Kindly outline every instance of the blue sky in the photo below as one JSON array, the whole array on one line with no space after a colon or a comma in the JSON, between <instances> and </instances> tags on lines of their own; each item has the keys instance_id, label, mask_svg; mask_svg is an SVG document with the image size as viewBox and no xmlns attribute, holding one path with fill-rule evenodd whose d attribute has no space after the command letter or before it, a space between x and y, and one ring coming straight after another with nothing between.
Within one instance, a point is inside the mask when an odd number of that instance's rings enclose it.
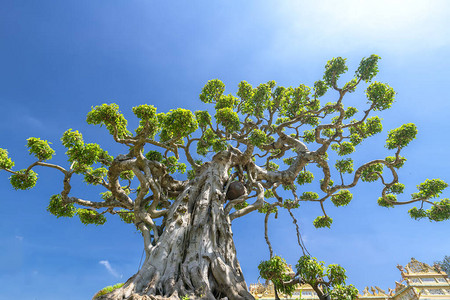
<instances>
[{"instance_id":1,"label":"blue sky","mask_svg":"<svg viewBox=\"0 0 450 300\"><path fill-rule=\"evenodd\" d=\"M400 175L400 181L408 186L403 198L414 192L417 184L428 178L440 178L449 181L448 170L450 91L450 58L450 4L445 1L175 1L166 2L146 0L134 1L17 1L2 1L0 15L0 147L8 149L18 168L26 168L33 160L25 148L26 139L33 135L51 141L57 153L53 162L66 165L64 151L58 140L67 128L79 129L89 143L97 141L113 155L126 150L113 144L105 129L85 124L85 116L93 105L116 102L130 121L130 128L137 124L131 113L131 107L144 103L156 105L162 113L173 108L205 109L197 97L208 79L219 78L227 85L227 93L235 93L239 82L245 80L255 85L272 80L283 86L311 85L321 77L327 59L338 56L347 57L350 77L361 59L375 53L382 57L379 74L376 79L391 84L398 94L392 109L381 113L385 130L360 146L356 161L388 156L389 152L383 147L387 130L412 121L418 125L419 134L404 153L408 160ZM5 172L0 174L0 280L2 287L1 299L89 299L102 287L126 280L137 271L142 249L141 237L134 229L113 217L102 227L84 226L76 219L58 219L46 212L49 197L60 191L62 178L53 170L37 169L40 178L36 187L28 191L14 191ZM307 247L312 254L327 263L340 263L348 270L349 282L362 289L367 285L377 285L384 289L394 286L394 280L401 280L395 264L406 264L412 256L429 264L450 254L449 222L437 223L411 220L407 214L408 206L389 209L377 207L380 185L364 183L354 190L354 199L348 207L335 208L328 203L327 212L335 219L331 229L313 229L312 220L320 213L318 205L305 203L296 212ZM233 229L238 255L247 283L257 282L257 264L269 256L263 234L263 215L256 214L235 221ZM294 265L300 254L292 222L281 213L277 220L271 219L270 235L276 251ZM80 181L73 190L78 197L94 198L102 190L85 188ZM363 105L367 102L361 89L346 102L355 105Z\"/></svg>"}]
</instances>

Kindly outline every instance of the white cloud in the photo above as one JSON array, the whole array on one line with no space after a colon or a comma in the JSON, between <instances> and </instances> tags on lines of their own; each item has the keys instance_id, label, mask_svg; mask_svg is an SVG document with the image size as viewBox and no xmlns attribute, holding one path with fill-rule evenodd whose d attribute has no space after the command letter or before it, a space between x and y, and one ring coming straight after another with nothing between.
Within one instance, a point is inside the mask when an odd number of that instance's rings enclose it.
<instances>
[{"instance_id":1,"label":"white cloud","mask_svg":"<svg viewBox=\"0 0 450 300\"><path fill-rule=\"evenodd\" d=\"M23 236L16 235L15 237L18 241L22 242L24 238Z\"/></svg>"},{"instance_id":2,"label":"white cloud","mask_svg":"<svg viewBox=\"0 0 450 300\"><path fill-rule=\"evenodd\" d=\"M104 265L108 272L113 276L117 278L121 278L123 277L122 273L121 275L118 274L116 270L114 270L108 260L103 260L98 262L103 265Z\"/></svg>"},{"instance_id":3,"label":"white cloud","mask_svg":"<svg viewBox=\"0 0 450 300\"><path fill-rule=\"evenodd\" d=\"M279 46L281 51L297 51L305 49L314 49L314 51L323 51L329 49L335 53L356 50L361 48L401 52L412 52L432 49L450 44L450 30L449 13L450 3L442 0L429 1L419 0L380 0L376 1L362 0L319 0L315 1L280 1L276 13L281 21L279 35L280 40L273 43Z\"/></svg>"}]
</instances>

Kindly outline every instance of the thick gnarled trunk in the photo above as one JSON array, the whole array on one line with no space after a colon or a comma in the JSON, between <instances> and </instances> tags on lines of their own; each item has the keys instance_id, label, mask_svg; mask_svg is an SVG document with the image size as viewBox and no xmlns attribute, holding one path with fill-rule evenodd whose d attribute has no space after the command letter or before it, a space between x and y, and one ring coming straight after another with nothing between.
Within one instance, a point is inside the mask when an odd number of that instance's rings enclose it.
<instances>
[{"instance_id":1,"label":"thick gnarled trunk","mask_svg":"<svg viewBox=\"0 0 450 300\"><path fill-rule=\"evenodd\" d=\"M128 280L123 287L97 299L180 299L186 296L190 299L226 299L231 300L254 299L248 291L237 257L232 237L230 217L224 211L223 186L227 179L228 162L217 160L209 164L202 173L174 202L167 217L165 229L155 245L147 245L146 258L140 271Z\"/></svg>"}]
</instances>

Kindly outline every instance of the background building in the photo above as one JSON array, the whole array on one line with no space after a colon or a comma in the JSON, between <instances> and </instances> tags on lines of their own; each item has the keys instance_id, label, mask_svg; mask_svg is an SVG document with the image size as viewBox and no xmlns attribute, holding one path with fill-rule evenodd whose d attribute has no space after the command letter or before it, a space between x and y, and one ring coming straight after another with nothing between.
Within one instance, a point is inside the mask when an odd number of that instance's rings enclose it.
<instances>
[{"instance_id":1,"label":"background building","mask_svg":"<svg viewBox=\"0 0 450 300\"><path fill-rule=\"evenodd\" d=\"M395 288L389 288L387 292L376 286L371 287L367 287L359 294L358 299L377 300L385 300L389 299L396 300L432 300L436 299L445 300L450 300L450 280L445 272L438 265L430 266L411 257L411 261L404 267L398 264L397 267L401 273L401 282L395 282ZM250 284L249 289L256 299L263 299L265 300L274 299L274 291L273 284L270 282L264 285L260 283L254 284ZM317 295L309 285L299 285L291 297L284 295L280 295L280 299L319 299Z\"/></svg>"}]
</instances>

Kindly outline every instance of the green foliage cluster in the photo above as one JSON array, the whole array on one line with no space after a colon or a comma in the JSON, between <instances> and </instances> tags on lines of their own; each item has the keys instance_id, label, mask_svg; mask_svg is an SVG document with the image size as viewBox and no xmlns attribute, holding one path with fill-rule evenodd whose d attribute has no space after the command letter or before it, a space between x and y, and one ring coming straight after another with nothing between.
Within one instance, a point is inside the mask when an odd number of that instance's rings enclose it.
<instances>
[{"instance_id":1,"label":"green foliage cluster","mask_svg":"<svg viewBox=\"0 0 450 300\"><path fill-rule=\"evenodd\" d=\"M418 220L427 217L431 221L442 221L450 219L450 200L445 198L438 201L433 202L433 205L428 209L419 208L415 207L411 208L408 212L412 218ZM427 200L433 198L438 198L442 193L449 185L441 179L428 179L422 183L417 186L419 191L417 193L413 193L411 196L413 200Z\"/></svg>"},{"instance_id":2,"label":"green foliage cluster","mask_svg":"<svg viewBox=\"0 0 450 300\"><path fill-rule=\"evenodd\" d=\"M384 110L390 108L394 101L395 96L395 92L392 87L386 84L378 82L372 82L366 90L366 94L367 98L372 104L374 106L374 110L380 110L378 111Z\"/></svg>"},{"instance_id":3,"label":"green foliage cluster","mask_svg":"<svg viewBox=\"0 0 450 300\"><path fill-rule=\"evenodd\" d=\"M29 149L30 154L34 155L38 160L43 161L51 159L53 155L55 152L49 145L48 141L33 137L30 137L27 141L27 146Z\"/></svg>"},{"instance_id":4,"label":"green foliage cluster","mask_svg":"<svg viewBox=\"0 0 450 300\"><path fill-rule=\"evenodd\" d=\"M211 149L215 152L221 151L226 149L227 145L227 143L223 140L218 137L214 132L214 131L209 128L208 129L204 131L200 140L197 144L197 153L200 155L206 155L210 150Z\"/></svg>"},{"instance_id":5,"label":"green foliage cluster","mask_svg":"<svg viewBox=\"0 0 450 300\"><path fill-rule=\"evenodd\" d=\"M302 171L298 174L297 178L297 182L299 185L303 185L306 183L312 183L313 179L314 181L314 176L312 172L308 171Z\"/></svg>"},{"instance_id":6,"label":"green foliage cluster","mask_svg":"<svg viewBox=\"0 0 450 300\"><path fill-rule=\"evenodd\" d=\"M211 124L211 116L208 111L196 111L195 114L199 127L205 130L207 126Z\"/></svg>"},{"instance_id":7,"label":"green foliage cluster","mask_svg":"<svg viewBox=\"0 0 450 300\"><path fill-rule=\"evenodd\" d=\"M348 190L340 190L338 193L334 194L331 198L332 203L336 206L338 207L341 206L345 206L349 204L353 197L352 193Z\"/></svg>"},{"instance_id":8,"label":"green foliage cluster","mask_svg":"<svg viewBox=\"0 0 450 300\"><path fill-rule=\"evenodd\" d=\"M19 190L17 189L26 190L30 189L35 186L36 183L38 178L37 173L32 170L29 170L23 169L18 171L14 174L10 176L10 182L14 189Z\"/></svg>"},{"instance_id":9,"label":"green foliage cluster","mask_svg":"<svg viewBox=\"0 0 450 300\"><path fill-rule=\"evenodd\" d=\"M92 172L91 166L96 163L100 163L104 165L108 165L112 162L113 158L109 155L107 151L101 149L99 145L95 143L85 143L83 139L82 134L77 131L73 131L72 129L67 129L69 130L65 131L61 139L62 143L67 149L66 154L68 157L69 162L73 163L73 168L76 173L85 173Z\"/></svg>"},{"instance_id":10,"label":"green foliage cluster","mask_svg":"<svg viewBox=\"0 0 450 300\"><path fill-rule=\"evenodd\" d=\"M198 123L194 115L190 110L179 108L172 110L165 114L162 113L158 114L158 119L161 125L162 129L160 133L160 142L166 142L172 139L176 141L180 140L181 138L189 136L192 133L198 128Z\"/></svg>"},{"instance_id":11,"label":"green foliage cluster","mask_svg":"<svg viewBox=\"0 0 450 300\"><path fill-rule=\"evenodd\" d=\"M272 89L275 85L275 81L271 81L265 84L260 84L257 88L253 88L248 82L244 81L239 83L238 88L237 94L241 99L241 110L243 114L247 114L253 116L262 117L265 110L271 105L270 100L272 93Z\"/></svg>"},{"instance_id":12,"label":"green foliage cluster","mask_svg":"<svg viewBox=\"0 0 450 300\"><path fill-rule=\"evenodd\" d=\"M345 110L345 114L344 119L348 119L354 116L358 111L355 107L349 107Z\"/></svg>"},{"instance_id":13,"label":"green foliage cluster","mask_svg":"<svg viewBox=\"0 0 450 300\"><path fill-rule=\"evenodd\" d=\"M293 200L289 199L285 199L283 202L283 207L287 209L294 209L299 207L300 206L299 203Z\"/></svg>"},{"instance_id":14,"label":"green foliage cluster","mask_svg":"<svg viewBox=\"0 0 450 300\"><path fill-rule=\"evenodd\" d=\"M399 194L403 193L404 189L405 189L405 185L401 183L398 183L398 182L394 184L389 187L389 192L395 194Z\"/></svg>"},{"instance_id":15,"label":"green foliage cluster","mask_svg":"<svg viewBox=\"0 0 450 300\"><path fill-rule=\"evenodd\" d=\"M230 94L226 96L224 95L222 95L217 101L215 107L216 110L224 108L229 108L234 109L237 103L237 98Z\"/></svg>"},{"instance_id":16,"label":"green foliage cluster","mask_svg":"<svg viewBox=\"0 0 450 300\"><path fill-rule=\"evenodd\" d=\"M85 170L84 177L84 181L89 184L95 185L99 185L103 183L103 179L107 174L108 170L107 169L103 167L95 169L91 168L92 167L87 167Z\"/></svg>"},{"instance_id":17,"label":"green foliage cluster","mask_svg":"<svg viewBox=\"0 0 450 300\"><path fill-rule=\"evenodd\" d=\"M380 56L374 54L370 56L370 57L362 59L358 68L355 73L356 77L366 82L370 82L377 74L379 70L378 69L378 64L377 66L378 61L380 58Z\"/></svg>"},{"instance_id":18,"label":"green foliage cluster","mask_svg":"<svg viewBox=\"0 0 450 300\"><path fill-rule=\"evenodd\" d=\"M117 212L117 213L122 221L128 224L134 224L135 222L135 217L134 212L128 210L122 209L118 211Z\"/></svg>"},{"instance_id":19,"label":"green foliage cluster","mask_svg":"<svg viewBox=\"0 0 450 300\"><path fill-rule=\"evenodd\" d=\"M326 227L330 228L333 221L331 217L327 216L319 216L313 221L313 225L317 228L322 228Z\"/></svg>"},{"instance_id":20,"label":"green foliage cluster","mask_svg":"<svg viewBox=\"0 0 450 300\"><path fill-rule=\"evenodd\" d=\"M335 168L341 173L352 173L353 171L353 160L349 158L341 160L337 160L335 164Z\"/></svg>"},{"instance_id":21,"label":"green foliage cluster","mask_svg":"<svg viewBox=\"0 0 450 300\"><path fill-rule=\"evenodd\" d=\"M317 193L313 192L310 192L306 191L308 192L303 192L301 196L299 198L302 200L308 201L309 200L315 200L319 198L319 195Z\"/></svg>"},{"instance_id":22,"label":"green foliage cluster","mask_svg":"<svg viewBox=\"0 0 450 300\"><path fill-rule=\"evenodd\" d=\"M405 157L399 156L399 158L397 161L395 156L389 156L385 158L385 161L392 165L392 167L399 169L399 168L403 167L403 166L407 159Z\"/></svg>"},{"instance_id":23,"label":"green foliage cluster","mask_svg":"<svg viewBox=\"0 0 450 300\"><path fill-rule=\"evenodd\" d=\"M131 170L125 170L127 171L123 171L119 174L119 178L123 180L132 180L134 177L135 176L133 171Z\"/></svg>"},{"instance_id":24,"label":"green foliage cluster","mask_svg":"<svg viewBox=\"0 0 450 300\"><path fill-rule=\"evenodd\" d=\"M358 294L357 289L352 285L346 285L345 281L347 278L345 269L341 266L336 264L330 264L326 268L324 262L318 260L314 257L307 255L301 256L296 265L297 273L307 283L314 287L318 286L325 281L327 281L329 285L322 284L323 293L330 295L332 299L356 299Z\"/></svg>"},{"instance_id":25,"label":"green foliage cluster","mask_svg":"<svg viewBox=\"0 0 450 300\"><path fill-rule=\"evenodd\" d=\"M382 126L381 120L378 116L374 116L369 118L364 122L353 120L352 123L357 124L349 128L350 134L351 132L350 138L350 142L355 146L361 143L364 139L374 135L381 132L383 127Z\"/></svg>"},{"instance_id":26,"label":"green foliage cluster","mask_svg":"<svg viewBox=\"0 0 450 300\"><path fill-rule=\"evenodd\" d=\"M413 198L426 198L426 199L439 197L445 188L449 187L447 183L440 179L427 179L422 183L417 186L419 192L412 195Z\"/></svg>"},{"instance_id":27,"label":"green foliage cluster","mask_svg":"<svg viewBox=\"0 0 450 300\"><path fill-rule=\"evenodd\" d=\"M254 129L249 136L249 140L252 145L259 147L263 145L268 143L270 140L269 138L264 131L258 129Z\"/></svg>"},{"instance_id":28,"label":"green foliage cluster","mask_svg":"<svg viewBox=\"0 0 450 300\"><path fill-rule=\"evenodd\" d=\"M75 215L76 211L75 206L71 203L64 204L62 200L61 194L51 195L49 204L47 208L47 211L54 215L58 218L61 217L72 217Z\"/></svg>"},{"instance_id":29,"label":"green foliage cluster","mask_svg":"<svg viewBox=\"0 0 450 300\"><path fill-rule=\"evenodd\" d=\"M361 173L361 180L367 182L371 182L375 181L379 178L378 173L382 174L384 165L381 163L374 163L376 164L371 164L363 169Z\"/></svg>"},{"instance_id":30,"label":"green foliage cluster","mask_svg":"<svg viewBox=\"0 0 450 300\"><path fill-rule=\"evenodd\" d=\"M348 68L345 62L347 60L341 57L337 57L332 59L328 61L325 67L325 72L323 78L325 82L328 86L336 86L336 83L340 76L348 70Z\"/></svg>"},{"instance_id":31,"label":"green foliage cluster","mask_svg":"<svg viewBox=\"0 0 450 300\"><path fill-rule=\"evenodd\" d=\"M123 283L119 283L112 286L108 286L99 291L98 293L94 295L93 299L95 299L103 295L105 295L123 286L125 284Z\"/></svg>"},{"instance_id":32,"label":"green foliage cluster","mask_svg":"<svg viewBox=\"0 0 450 300\"><path fill-rule=\"evenodd\" d=\"M442 221L450 219L450 200L446 198L439 201L435 201L432 206L428 209L419 208L415 207L411 208L408 212L412 218L418 220L427 217L431 221Z\"/></svg>"},{"instance_id":33,"label":"green foliage cluster","mask_svg":"<svg viewBox=\"0 0 450 300\"><path fill-rule=\"evenodd\" d=\"M379 206L385 207L389 208L394 207L394 204L397 200L397 196L392 194L387 194L383 196L378 198L377 202Z\"/></svg>"},{"instance_id":34,"label":"green foliage cluster","mask_svg":"<svg viewBox=\"0 0 450 300\"><path fill-rule=\"evenodd\" d=\"M237 204L234 205L234 209L237 210L247 207L249 205L247 201L242 201L244 202L241 202Z\"/></svg>"},{"instance_id":35,"label":"green foliage cluster","mask_svg":"<svg viewBox=\"0 0 450 300\"><path fill-rule=\"evenodd\" d=\"M145 154L145 156L148 160L159 161L157 162L162 162L163 158L162 154L160 152L151 150Z\"/></svg>"},{"instance_id":36,"label":"green foliage cluster","mask_svg":"<svg viewBox=\"0 0 450 300\"><path fill-rule=\"evenodd\" d=\"M354 152L355 150L354 145L350 142L345 141L339 144L333 144L331 148L334 150L336 150L338 155L342 156L350 154Z\"/></svg>"},{"instance_id":37,"label":"green foliage cluster","mask_svg":"<svg viewBox=\"0 0 450 300\"><path fill-rule=\"evenodd\" d=\"M178 159L174 156L169 156L171 157L164 158L162 161L162 163L166 166L169 173L172 174L176 172L185 173L186 171L186 165L183 163L178 162Z\"/></svg>"},{"instance_id":38,"label":"green foliage cluster","mask_svg":"<svg viewBox=\"0 0 450 300\"><path fill-rule=\"evenodd\" d=\"M159 125L158 116L156 112L158 110L152 105L148 105L140 105L132 108L133 113L140 119L139 126L136 130L137 135L142 134L149 138L153 138L160 129Z\"/></svg>"},{"instance_id":39,"label":"green foliage cluster","mask_svg":"<svg viewBox=\"0 0 450 300\"><path fill-rule=\"evenodd\" d=\"M79 208L76 212L81 222L86 225L91 224L99 225L103 225L106 221L106 217L102 214L101 214L96 211L89 209L83 209Z\"/></svg>"},{"instance_id":40,"label":"green foliage cluster","mask_svg":"<svg viewBox=\"0 0 450 300\"><path fill-rule=\"evenodd\" d=\"M279 169L279 165L271 161L269 161L266 165L266 169L269 171L275 171Z\"/></svg>"},{"instance_id":41,"label":"green foliage cluster","mask_svg":"<svg viewBox=\"0 0 450 300\"><path fill-rule=\"evenodd\" d=\"M389 131L387 140L386 141L386 147L389 149L403 148L405 147L416 137L417 131L416 125L412 123L407 123L409 124L405 124L398 128L393 130Z\"/></svg>"},{"instance_id":42,"label":"green foliage cluster","mask_svg":"<svg viewBox=\"0 0 450 300\"><path fill-rule=\"evenodd\" d=\"M286 294L291 296L295 289L294 285L283 284L291 279L291 277L289 274L291 271L288 266L285 260L278 256L273 256L272 258L266 261L262 261L258 266L260 273L261 278L272 281L276 290L281 293Z\"/></svg>"},{"instance_id":43,"label":"green foliage cluster","mask_svg":"<svg viewBox=\"0 0 450 300\"><path fill-rule=\"evenodd\" d=\"M313 129L309 129L311 130L305 130L303 133L303 141L307 143L311 143L315 141L315 130Z\"/></svg>"},{"instance_id":44,"label":"green foliage cluster","mask_svg":"<svg viewBox=\"0 0 450 300\"><path fill-rule=\"evenodd\" d=\"M218 124L222 125L228 132L234 132L239 130L240 128L240 122L238 114L231 108L227 107L216 110L215 118Z\"/></svg>"},{"instance_id":45,"label":"green foliage cluster","mask_svg":"<svg viewBox=\"0 0 450 300\"><path fill-rule=\"evenodd\" d=\"M202 90L200 97L201 101L205 103L212 103L218 100L222 95L225 90L225 84L221 81L217 79L212 79L214 80L209 80Z\"/></svg>"},{"instance_id":46,"label":"green foliage cluster","mask_svg":"<svg viewBox=\"0 0 450 300\"><path fill-rule=\"evenodd\" d=\"M278 208L275 206L273 206L268 203L264 203L258 210L258 212L266 214L267 212L274 213L278 212Z\"/></svg>"},{"instance_id":47,"label":"green foliage cluster","mask_svg":"<svg viewBox=\"0 0 450 300\"><path fill-rule=\"evenodd\" d=\"M295 88L286 88L278 87L281 96L279 105L280 109L280 116L289 118L293 118L298 115L305 112L308 105L314 105L318 102L311 102L309 97L310 93L310 88L305 85L301 84ZM316 124L317 120L316 118L309 120L307 123Z\"/></svg>"},{"instance_id":48,"label":"green foliage cluster","mask_svg":"<svg viewBox=\"0 0 450 300\"><path fill-rule=\"evenodd\" d=\"M92 110L88 113L87 118L87 123L95 125L104 125L112 136L116 135L120 138L125 137L130 134L127 129L127 121L123 115L119 112L119 108L117 104L111 103L113 104L103 104L99 106L92 107Z\"/></svg>"},{"instance_id":49,"label":"green foliage cluster","mask_svg":"<svg viewBox=\"0 0 450 300\"><path fill-rule=\"evenodd\" d=\"M5 149L0 148L0 169L10 169L14 166L14 162L8 157L8 151Z\"/></svg>"},{"instance_id":50,"label":"green foliage cluster","mask_svg":"<svg viewBox=\"0 0 450 300\"><path fill-rule=\"evenodd\" d=\"M328 89L328 85L323 81L321 80L319 80L314 83L314 98L321 97L326 93Z\"/></svg>"}]
</instances>

